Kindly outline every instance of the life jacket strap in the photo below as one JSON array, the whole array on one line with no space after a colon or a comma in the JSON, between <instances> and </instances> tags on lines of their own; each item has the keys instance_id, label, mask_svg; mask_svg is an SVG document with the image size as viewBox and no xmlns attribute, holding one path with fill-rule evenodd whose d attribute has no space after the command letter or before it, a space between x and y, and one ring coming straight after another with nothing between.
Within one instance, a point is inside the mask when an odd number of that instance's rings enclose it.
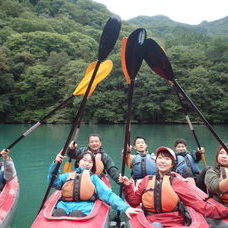
<instances>
[{"instance_id":1,"label":"life jacket strap","mask_svg":"<svg viewBox=\"0 0 228 228\"><path fill-rule=\"evenodd\" d=\"M73 184L73 197L74 201L79 201L80 199L80 192L81 176L83 176L79 174L77 173L76 172Z\"/></svg>"},{"instance_id":2,"label":"life jacket strap","mask_svg":"<svg viewBox=\"0 0 228 228\"><path fill-rule=\"evenodd\" d=\"M161 191L161 182L163 181L159 182L155 177L155 181L154 194L154 200L155 210L157 213L161 213L162 211L161 194L162 196Z\"/></svg>"}]
</instances>

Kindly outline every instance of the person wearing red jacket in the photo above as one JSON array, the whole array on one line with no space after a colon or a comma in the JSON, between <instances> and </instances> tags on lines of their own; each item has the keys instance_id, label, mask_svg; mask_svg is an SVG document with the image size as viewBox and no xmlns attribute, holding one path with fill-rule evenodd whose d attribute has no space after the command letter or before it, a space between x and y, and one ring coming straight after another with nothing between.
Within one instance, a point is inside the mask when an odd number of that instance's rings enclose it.
<instances>
[{"instance_id":1,"label":"person wearing red jacket","mask_svg":"<svg viewBox=\"0 0 228 228\"><path fill-rule=\"evenodd\" d=\"M228 218L228 208L210 198L198 188L185 180L178 174L172 171L176 162L176 156L173 150L167 147L158 147L156 155L156 164L158 171L155 175L146 176L139 185L137 190L135 191L131 181L125 175L124 177L120 176L119 180L123 185L123 190L126 200L131 206L135 207L141 204L147 219L150 223L157 221L165 227L181 226L186 225L186 226L190 225L194 222L199 221L198 227L205 228L209 226L204 217L219 219Z\"/></svg>"}]
</instances>

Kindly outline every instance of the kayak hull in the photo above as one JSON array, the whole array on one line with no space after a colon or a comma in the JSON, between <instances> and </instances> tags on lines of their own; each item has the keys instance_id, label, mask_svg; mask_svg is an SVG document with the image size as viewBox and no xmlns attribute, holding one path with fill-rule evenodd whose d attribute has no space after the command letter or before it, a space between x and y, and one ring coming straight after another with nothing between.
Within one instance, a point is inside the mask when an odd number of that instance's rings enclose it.
<instances>
[{"instance_id":1,"label":"kayak hull","mask_svg":"<svg viewBox=\"0 0 228 228\"><path fill-rule=\"evenodd\" d=\"M66 227L69 228L73 227L88 228L108 228L110 223L109 218L110 207L99 199L97 200L96 201L92 210L91 213L84 217L67 217L69 216L54 217L52 216L53 212L53 211L58 200L60 199L61 195L61 191L57 190L49 197L49 198L46 202L43 208L40 212L32 225L32 228L50 228L48 227L62 228ZM104 181L110 188L109 180L106 177Z\"/></svg>"},{"instance_id":2,"label":"kayak hull","mask_svg":"<svg viewBox=\"0 0 228 228\"><path fill-rule=\"evenodd\" d=\"M190 214L192 218L192 223L188 226L182 226L176 225L178 226L171 226L174 228L209 228L209 226L208 224L202 215L198 213L194 210L191 208L187 207ZM155 226L152 226L146 218L146 217L143 212L142 212L135 216L132 216L132 219L127 221L126 223L128 228L155 228Z\"/></svg>"},{"instance_id":3,"label":"kayak hull","mask_svg":"<svg viewBox=\"0 0 228 228\"><path fill-rule=\"evenodd\" d=\"M6 183L1 193L0 194L0 227L3 228L9 227L12 222L13 217L15 212L16 207L19 197L19 184L17 176L11 180Z\"/></svg>"}]
</instances>

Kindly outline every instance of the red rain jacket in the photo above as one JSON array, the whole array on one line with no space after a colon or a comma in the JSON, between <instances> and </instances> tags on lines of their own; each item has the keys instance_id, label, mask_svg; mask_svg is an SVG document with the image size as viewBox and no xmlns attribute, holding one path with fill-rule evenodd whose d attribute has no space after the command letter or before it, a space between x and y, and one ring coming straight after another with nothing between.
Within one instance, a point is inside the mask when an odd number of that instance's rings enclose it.
<instances>
[{"instance_id":1,"label":"red rain jacket","mask_svg":"<svg viewBox=\"0 0 228 228\"><path fill-rule=\"evenodd\" d=\"M198 217L201 221L203 228L209 227L203 217L203 216L211 218L219 219L228 218L228 208L217 202L211 198L205 201L209 196L203 192L195 186L190 183L186 182L178 173L173 172L169 175L173 176L172 185L175 192L176 192L180 199L188 209L191 214ZM171 227L179 226L183 226L184 222L182 215L178 212L170 212L166 213L162 213L149 215L146 216L148 221L152 222L156 221L159 222L164 226L173 226ZM139 185L138 190L134 193L134 185L124 186L123 189L125 198L130 205L134 207L138 206L141 202L141 198L144 189L146 189L148 182L148 176L146 176Z\"/></svg>"}]
</instances>

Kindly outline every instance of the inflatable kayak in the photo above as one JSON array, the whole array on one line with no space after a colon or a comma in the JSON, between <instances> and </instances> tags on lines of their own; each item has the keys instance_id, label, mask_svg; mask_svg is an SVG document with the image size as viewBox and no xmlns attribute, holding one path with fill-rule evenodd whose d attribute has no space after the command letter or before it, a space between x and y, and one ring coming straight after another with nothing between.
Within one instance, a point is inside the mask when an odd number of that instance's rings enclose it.
<instances>
[{"instance_id":1,"label":"inflatable kayak","mask_svg":"<svg viewBox=\"0 0 228 228\"><path fill-rule=\"evenodd\" d=\"M174 228L209 228L209 226L208 224L202 215L198 213L194 210L191 208L187 207L190 214L192 218L192 223L188 226L171 226ZM128 228L155 228L155 226L152 226L148 221L145 216L143 212L135 216L132 216L132 219L127 221L126 224Z\"/></svg>"},{"instance_id":2,"label":"inflatable kayak","mask_svg":"<svg viewBox=\"0 0 228 228\"><path fill-rule=\"evenodd\" d=\"M58 200L60 199L61 195L61 191L57 190L50 196L50 197L46 202L43 208L40 212L32 225L32 228L47 228L51 227L58 228L62 228L66 227L69 228L73 227L88 228L104 228L109 227L109 215L110 207L106 204L98 199L95 203L91 213L84 217L67 217L69 216L54 217L52 216L53 212L53 211ZM106 185L110 187L110 185L109 181L107 177L103 177L102 179L106 184Z\"/></svg>"},{"instance_id":3,"label":"inflatable kayak","mask_svg":"<svg viewBox=\"0 0 228 228\"><path fill-rule=\"evenodd\" d=\"M14 178L6 183L1 193L0 194L0 226L1 228L10 227L16 207L19 197L19 184L17 176L14 177Z\"/></svg>"},{"instance_id":4,"label":"inflatable kayak","mask_svg":"<svg viewBox=\"0 0 228 228\"><path fill-rule=\"evenodd\" d=\"M188 226L171 226L174 228L210 228L209 224L207 222L203 216L195 211L195 210L187 206L187 208L192 218L192 223ZM156 227L151 225L147 219L143 212L142 212L135 216L132 216L132 219L126 221L126 224L128 228L156 228ZM193 190L197 196L202 199L204 199L208 197L208 195L195 186L191 184L189 184L189 190L190 188L192 192ZM222 220L224 225L226 221L228 228L228 218ZM165 215L163 214L161 214L161 220L163 215L165 219Z\"/></svg>"}]
</instances>

